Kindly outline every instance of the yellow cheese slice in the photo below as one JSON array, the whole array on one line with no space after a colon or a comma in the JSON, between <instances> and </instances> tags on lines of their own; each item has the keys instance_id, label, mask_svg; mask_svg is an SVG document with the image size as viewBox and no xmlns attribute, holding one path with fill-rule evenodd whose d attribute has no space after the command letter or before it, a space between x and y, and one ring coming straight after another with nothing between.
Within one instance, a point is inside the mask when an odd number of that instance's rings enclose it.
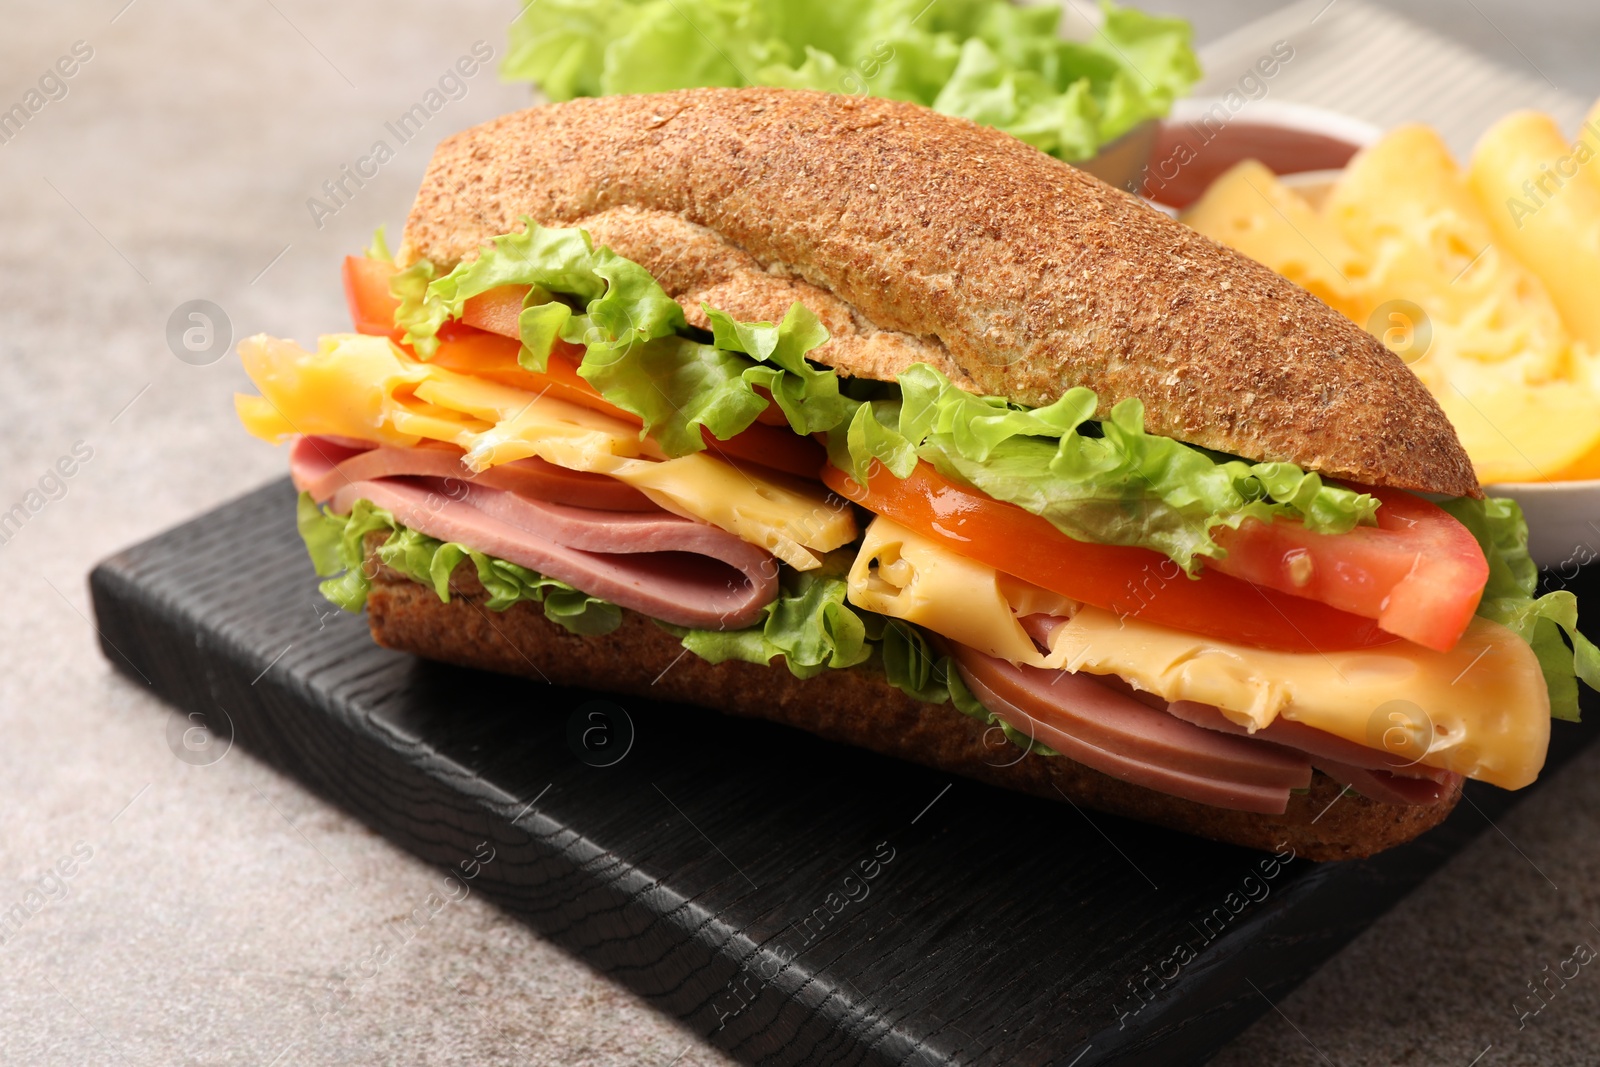
<instances>
[{"instance_id":1,"label":"yellow cheese slice","mask_svg":"<svg viewBox=\"0 0 1600 1067\"><path fill-rule=\"evenodd\" d=\"M1427 319L1432 345L1412 367L1440 402L1484 483L1543 480L1569 467L1600 444L1600 397L1586 368L1589 361L1574 344L1546 282L1517 257L1505 203L1483 199L1495 173L1503 177L1527 159L1512 150L1524 125L1502 123L1478 151L1470 185L1435 132L1421 126L1402 126L1359 155L1330 195L1327 211L1353 245L1373 257L1366 284L1368 303L1399 302L1421 309ZM1582 274L1580 263L1562 265Z\"/></svg>"},{"instance_id":2,"label":"yellow cheese slice","mask_svg":"<svg viewBox=\"0 0 1600 1067\"><path fill-rule=\"evenodd\" d=\"M1494 374L1458 364L1447 371L1435 396L1472 461L1479 481L1486 486L1555 479L1600 447L1600 392L1585 382L1550 381L1539 385L1510 384Z\"/></svg>"},{"instance_id":3,"label":"yellow cheese slice","mask_svg":"<svg viewBox=\"0 0 1600 1067\"><path fill-rule=\"evenodd\" d=\"M1194 205L1183 213L1182 221L1197 231L1268 266L1352 319L1360 314L1356 293L1365 270L1363 260L1336 229L1293 191L1283 186L1269 169L1256 160L1246 160L1219 176Z\"/></svg>"},{"instance_id":4,"label":"yellow cheese slice","mask_svg":"<svg viewBox=\"0 0 1600 1067\"><path fill-rule=\"evenodd\" d=\"M1524 110L1501 119L1482 136L1471 159L1469 182L1501 245L1511 251L1544 282L1570 332L1596 351L1600 348L1600 186L1581 177L1582 170L1599 171L1600 138L1590 132L1572 146L1549 115Z\"/></svg>"},{"instance_id":5,"label":"yellow cheese slice","mask_svg":"<svg viewBox=\"0 0 1600 1067\"><path fill-rule=\"evenodd\" d=\"M1440 355L1491 364L1514 360L1526 366L1532 381L1563 373L1570 339L1552 297L1540 279L1496 241L1494 227L1440 137L1427 126L1403 125L1357 155L1329 195L1324 210L1326 217L1367 261L1365 296L1371 306L1401 299L1419 305L1431 321L1435 349L1413 368L1424 375Z\"/></svg>"},{"instance_id":6,"label":"yellow cheese slice","mask_svg":"<svg viewBox=\"0 0 1600 1067\"><path fill-rule=\"evenodd\" d=\"M1595 476L1600 464L1600 302L1592 298L1600 273L1600 123L1585 125L1579 144L1569 147L1549 118L1527 112L1504 120L1484 137L1467 176L1462 173L1437 133L1421 125L1402 126L1358 154L1316 210L1255 161L1243 162L1219 177L1182 219L1201 232L1256 259L1315 294L1378 337L1407 362L1441 404L1485 484Z\"/></svg>"},{"instance_id":7,"label":"yellow cheese slice","mask_svg":"<svg viewBox=\"0 0 1600 1067\"><path fill-rule=\"evenodd\" d=\"M848 599L857 606L909 621L959 643L1020 665L1117 676L1168 701L1187 700L1213 705L1253 732L1281 716L1366 746L1395 753L1397 762L1416 761L1514 789L1531 783L1542 766L1549 738L1549 702L1542 673L1529 645L1503 627L1476 617L1455 649L1442 653L1401 641L1371 649L1320 654L1267 651L1162 627L1073 602L1003 575L879 517L870 526L848 580ZM1017 621L1037 611L1071 617L1053 633L1049 653L1039 652Z\"/></svg>"},{"instance_id":8,"label":"yellow cheese slice","mask_svg":"<svg viewBox=\"0 0 1600 1067\"><path fill-rule=\"evenodd\" d=\"M918 624L927 629L985 653L1015 663L1041 667L1054 666L1036 647L1017 620L1030 614L1070 615L1079 606L1066 598L1002 574L878 516L870 524L847 579L847 599L858 607Z\"/></svg>"},{"instance_id":9,"label":"yellow cheese slice","mask_svg":"<svg viewBox=\"0 0 1600 1067\"><path fill-rule=\"evenodd\" d=\"M1593 154L1584 161L1580 169L1580 178L1596 190L1600 190L1600 101L1598 99L1587 115L1577 133L1573 147L1575 155L1583 155L1582 148L1586 148Z\"/></svg>"},{"instance_id":10,"label":"yellow cheese slice","mask_svg":"<svg viewBox=\"0 0 1600 1067\"><path fill-rule=\"evenodd\" d=\"M1320 653L1292 653L1254 649L1127 619L1096 608L1084 608L1053 635L1052 653L1062 656L1064 669L1117 675L1168 700L1191 700L1217 706L1231 719L1255 730L1281 716L1369 747L1399 751L1402 756L1513 790L1532 783L1543 764L1550 732L1548 692L1532 648L1506 628L1482 618L1474 618L1456 648L1442 654L1404 641L1366 650ZM1429 735L1425 745L1394 745L1396 722Z\"/></svg>"},{"instance_id":11,"label":"yellow cheese slice","mask_svg":"<svg viewBox=\"0 0 1600 1067\"><path fill-rule=\"evenodd\" d=\"M820 554L854 541L858 531L849 505L820 488L777 474L756 473L701 452L667 460L651 440L640 441L637 426L578 405L465 375L409 358L386 338L360 335L322 337L314 354L291 342L260 336L245 339L239 349L245 368L263 396L235 398L240 418L250 432L275 443L297 433L354 437L409 448L428 438L462 447L467 465L474 471L532 456L572 469L604 474L632 485L667 510L717 526L763 548L798 570L819 567Z\"/></svg>"}]
</instances>

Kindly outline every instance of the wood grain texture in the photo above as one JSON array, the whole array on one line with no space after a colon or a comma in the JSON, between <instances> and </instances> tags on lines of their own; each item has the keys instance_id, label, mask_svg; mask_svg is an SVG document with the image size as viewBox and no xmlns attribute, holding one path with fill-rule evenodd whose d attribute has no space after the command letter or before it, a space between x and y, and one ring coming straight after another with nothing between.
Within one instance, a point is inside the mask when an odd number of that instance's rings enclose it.
<instances>
[{"instance_id":1,"label":"wood grain texture","mask_svg":"<svg viewBox=\"0 0 1600 1067\"><path fill-rule=\"evenodd\" d=\"M452 136L438 147L408 220L398 260L427 258L447 268L528 217L547 225L613 225L617 210L636 209L655 221L627 243L626 254L665 277L720 244L723 281L705 286L691 277L675 297L712 293L741 318L769 315L796 278L847 306L872 344L851 343L811 354L850 375L884 379L919 357L981 392L1040 406L1078 384L1098 391L1103 414L1120 398L1140 398L1152 432L1256 460L1280 460L1359 482L1459 495L1477 492L1474 470L1437 402L1399 358L1355 324L1261 265L1210 241L1130 196L1001 132L898 101L750 87L583 99L517 112Z\"/></svg>"},{"instance_id":2,"label":"wood grain texture","mask_svg":"<svg viewBox=\"0 0 1600 1067\"><path fill-rule=\"evenodd\" d=\"M1296 860L1266 876L1259 854L981 785L762 722L621 696L609 713L636 732L625 758L609 767L588 766L569 743L569 728L596 707L594 693L424 662L374 645L363 620L333 612L321 599L294 527L294 493L285 479L104 562L90 576L98 629L107 660L149 682L182 712L227 710L237 742L427 861L450 866L488 840L499 855L473 885L542 933L628 985L745 1062L780 1065L1197 1065L1267 1007L1257 988L1275 1000L1503 812L1516 795L1477 787L1446 823L1412 843L1368 860L1319 865ZM1594 734L1594 728L1558 725L1547 776ZM1154 977L1182 942L1197 953L1170 981ZM861 865L888 854L869 880Z\"/></svg>"}]
</instances>

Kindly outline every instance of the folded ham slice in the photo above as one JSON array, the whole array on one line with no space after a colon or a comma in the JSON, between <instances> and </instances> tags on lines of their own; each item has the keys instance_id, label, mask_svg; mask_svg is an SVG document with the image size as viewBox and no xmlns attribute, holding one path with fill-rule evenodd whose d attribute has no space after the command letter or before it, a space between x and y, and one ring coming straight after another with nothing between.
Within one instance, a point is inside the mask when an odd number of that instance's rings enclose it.
<instances>
[{"instance_id":1,"label":"folded ham slice","mask_svg":"<svg viewBox=\"0 0 1600 1067\"><path fill-rule=\"evenodd\" d=\"M1309 786L1312 766L1305 756L1269 743L1230 736L1191 725L1100 683L1094 676L1016 666L963 645L949 646L963 679L981 703L1014 729L1087 766L1134 784L1217 807L1278 815L1286 810L1290 789Z\"/></svg>"},{"instance_id":2,"label":"folded ham slice","mask_svg":"<svg viewBox=\"0 0 1600 1067\"><path fill-rule=\"evenodd\" d=\"M496 466L474 475L460 464L461 451L437 444L407 449L377 446L344 438L316 437L303 439L294 446L300 459L294 461L298 487L320 501L330 498L339 487L350 482L405 475L432 477L502 489L547 501L607 511L660 511L660 507L632 487L605 475L567 469L534 457ZM300 485L301 474L313 480Z\"/></svg>"},{"instance_id":3,"label":"folded ham slice","mask_svg":"<svg viewBox=\"0 0 1600 1067\"><path fill-rule=\"evenodd\" d=\"M754 624L778 592L776 561L767 552L713 526L667 513L624 485L628 495L614 493L612 479L567 478L574 473L546 464L508 464L473 477L450 450L359 447L361 443L309 437L297 441L290 456L294 484L337 513L347 512L360 498L391 512L397 522L440 540L457 542L562 581L589 594L669 623L701 629L738 629Z\"/></svg>"},{"instance_id":4,"label":"folded ham slice","mask_svg":"<svg viewBox=\"0 0 1600 1067\"><path fill-rule=\"evenodd\" d=\"M1383 771L1355 767L1319 759L1314 761L1315 768L1334 780L1375 801L1399 805L1426 805L1435 803L1451 795L1463 786L1463 776L1450 771L1440 771L1441 778L1410 777Z\"/></svg>"},{"instance_id":5,"label":"folded ham slice","mask_svg":"<svg viewBox=\"0 0 1600 1067\"><path fill-rule=\"evenodd\" d=\"M1462 776L1449 771L1425 766L1396 753L1368 747L1282 717L1252 734L1246 726L1231 721L1215 706L1189 701L1166 702L1157 695L1132 689L1125 680L1115 677L1084 676L1090 683L1144 706L1158 715L1177 720L1192 727L1266 744L1294 753L1331 778L1378 802L1402 805L1424 805L1434 803L1461 787ZM1048 648L1053 631L1067 620L1059 617L1035 614L1020 620L1027 633L1042 648ZM1181 766L1168 758L1161 762L1170 770ZM1060 689L1064 681L1050 682L1051 692ZM1067 701L1071 686L1056 699Z\"/></svg>"},{"instance_id":6,"label":"folded ham slice","mask_svg":"<svg viewBox=\"0 0 1600 1067\"><path fill-rule=\"evenodd\" d=\"M1434 803L1460 788L1464 778L1455 772L1423 765L1395 752L1369 747L1281 717L1250 735L1246 727L1229 719L1215 706L1188 701L1176 701L1167 706L1169 713L1195 725L1224 733L1252 737L1281 744L1306 753L1317 770L1373 800L1390 804L1423 805Z\"/></svg>"}]
</instances>

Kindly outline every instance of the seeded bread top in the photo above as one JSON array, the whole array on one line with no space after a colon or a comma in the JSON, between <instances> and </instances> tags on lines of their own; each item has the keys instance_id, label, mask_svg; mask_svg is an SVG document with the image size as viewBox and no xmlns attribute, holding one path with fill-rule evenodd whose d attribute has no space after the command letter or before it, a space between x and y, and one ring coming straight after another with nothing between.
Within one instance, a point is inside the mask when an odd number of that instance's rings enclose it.
<instances>
[{"instance_id":1,"label":"seeded bread top","mask_svg":"<svg viewBox=\"0 0 1600 1067\"><path fill-rule=\"evenodd\" d=\"M694 313L702 297L740 317L776 319L791 299L801 299L831 325L837 339L811 355L847 375L886 379L918 359L935 364L965 388L1042 406L1077 384L1095 389L1105 410L1125 396L1144 401L1149 431L1254 460L1281 460L1355 482L1456 495L1479 491L1471 463L1436 400L1400 360L1360 328L1269 269L1210 241L1127 195L1000 132L898 101L749 87L577 100L507 115L449 138L436 151L408 221L399 260L427 258L446 269L528 216L545 225L590 225L601 242L650 269Z\"/></svg>"}]
</instances>

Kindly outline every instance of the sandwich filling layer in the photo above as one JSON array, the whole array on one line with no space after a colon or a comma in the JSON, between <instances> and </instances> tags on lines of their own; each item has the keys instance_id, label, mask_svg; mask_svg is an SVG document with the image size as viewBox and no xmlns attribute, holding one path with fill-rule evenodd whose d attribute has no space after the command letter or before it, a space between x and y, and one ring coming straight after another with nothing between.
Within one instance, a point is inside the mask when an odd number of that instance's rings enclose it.
<instances>
[{"instance_id":1,"label":"sandwich filling layer","mask_svg":"<svg viewBox=\"0 0 1600 1067\"><path fill-rule=\"evenodd\" d=\"M302 496L302 530L333 599L360 608L362 539L384 532L379 559L449 597L453 568L470 559L497 610L528 599L575 633L606 633L627 609L656 620L704 660L782 661L799 677L830 669L878 669L902 690L988 721L1028 753L1065 755L1105 773L1216 807L1279 812L1315 769L1385 803L1433 803L1468 775L1515 789L1532 781L1543 761L1551 714L1575 714L1575 675L1600 681L1600 653L1577 633L1570 593L1534 599L1519 517L1502 502L1452 501L1443 510L1408 494L1333 485L1288 463L1254 464L1144 433L1137 400L1125 400L1100 422L1094 394L1073 388L1044 409L969 394L929 367L914 366L891 384L850 381L806 358L828 334L799 303L780 324L742 322L705 307L712 331L696 331L641 267L590 244L585 234L529 226L440 278L426 262L400 273L377 255L346 269L359 334L325 338L315 353L268 337L247 339L240 352L262 396L238 398L245 425L267 440L296 439L291 465Z\"/></svg>"},{"instance_id":2,"label":"sandwich filling layer","mask_svg":"<svg viewBox=\"0 0 1600 1067\"><path fill-rule=\"evenodd\" d=\"M359 500L393 515L398 524L440 541L469 545L487 555L554 578L593 597L678 625L708 629L749 627L777 593L777 565L770 554L715 527L687 519L650 504L625 510L589 505L613 503L603 489L590 493L588 484L567 484L554 491L538 485L544 472L533 468L532 486L494 487L460 471L459 458L439 449L365 449L324 438L299 438L291 452L291 476L300 490L335 514L348 514ZM559 492L564 502L549 499Z\"/></svg>"}]
</instances>

